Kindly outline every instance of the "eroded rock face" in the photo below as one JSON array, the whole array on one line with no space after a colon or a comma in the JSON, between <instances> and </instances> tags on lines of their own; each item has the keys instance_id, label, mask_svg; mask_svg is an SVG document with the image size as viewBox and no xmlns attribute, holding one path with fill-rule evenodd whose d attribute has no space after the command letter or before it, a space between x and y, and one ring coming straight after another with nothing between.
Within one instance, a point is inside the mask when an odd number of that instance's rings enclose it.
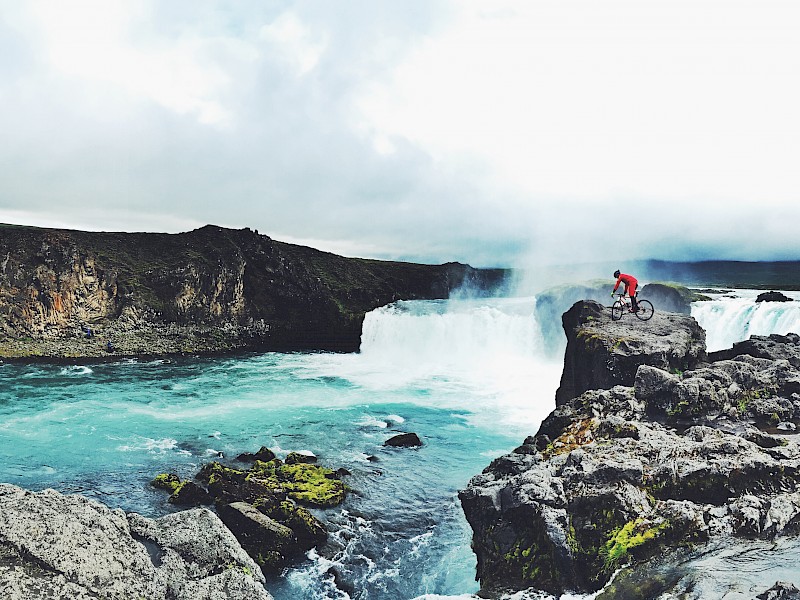
<instances>
[{"instance_id":1,"label":"eroded rock face","mask_svg":"<svg viewBox=\"0 0 800 600\"><path fill-rule=\"evenodd\" d=\"M43 598L101 598L125 600L132 598L196 600L215 597L269 600L261 571L219 519L207 509L194 509L152 520L133 513L128 514L77 495L66 495L50 490L35 493L7 484L0 484L0 596L12 600L31 600Z\"/></svg>"},{"instance_id":2,"label":"eroded rock face","mask_svg":"<svg viewBox=\"0 0 800 600\"><path fill-rule=\"evenodd\" d=\"M647 559L663 550L733 535L746 539L798 534L800 527L800 447L794 438L766 426L800 420L800 370L788 360L797 352L798 336L773 337L754 344L762 356L750 356L740 347L734 357L707 362L703 333L690 316L664 314L652 327L632 319L612 323L598 304L582 301L565 314L563 321L569 342L556 409L543 421L538 432L513 452L496 460L458 494L473 531L473 547L477 556L477 577L486 596L532 588L556 594L599 589L620 565Z\"/></svg>"},{"instance_id":3,"label":"eroded rock face","mask_svg":"<svg viewBox=\"0 0 800 600\"><path fill-rule=\"evenodd\" d=\"M463 264L425 265L346 258L300 246L282 243L248 229L234 230L208 226L182 234L96 233L0 225L0 357L58 357L108 356L110 341L115 355L215 352L244 348L357 350L365 312L399 299L447 298L450 292L466 284L483 290L503 285L504 270L477 270Z\"/></svg>"}]
</instances>

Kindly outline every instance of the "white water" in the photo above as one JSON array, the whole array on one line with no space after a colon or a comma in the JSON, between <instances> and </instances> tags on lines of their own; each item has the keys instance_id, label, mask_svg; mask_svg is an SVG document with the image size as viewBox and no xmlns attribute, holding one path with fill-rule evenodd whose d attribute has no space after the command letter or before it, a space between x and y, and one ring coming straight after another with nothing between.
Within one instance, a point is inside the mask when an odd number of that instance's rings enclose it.
<instances>
[{"instance_id":1,"label":"white water","mask_svg":"<svg viewBox=\"0 0 800 600\"><path fill-rule=\"evenodd\" d=\"M746 340L752 335L786 334L791 332L800 333L800 301L796 300L789 302L754 302L762 290L751 290L743 289L721 294L713 294L713 300L693 303L691 314L706 331L706 343L708 352L730 348L735 342ZM800 292L786 291L785 295L791 298L800 298Z\"/></svg>"},{"instance_id":2,"label":"white water","mask_svg":"<svg viewBox=\"0 0 800 600\"><path fill-rule=\"evenodd\" d=\"M354 355L328 355L315 364L358 386L379 392L400 389L427 390L416 398L418 402L425 403L435 398L435 407L470 411L469 421L507 433L512 432L523 437L532 433L554 406L554 398L563 366L561 356L554 360L545 356L541 331L534 315L535 298L431 301L399 301L368 313L363 326L361 352Z\"/></svg>"}]
</instances>

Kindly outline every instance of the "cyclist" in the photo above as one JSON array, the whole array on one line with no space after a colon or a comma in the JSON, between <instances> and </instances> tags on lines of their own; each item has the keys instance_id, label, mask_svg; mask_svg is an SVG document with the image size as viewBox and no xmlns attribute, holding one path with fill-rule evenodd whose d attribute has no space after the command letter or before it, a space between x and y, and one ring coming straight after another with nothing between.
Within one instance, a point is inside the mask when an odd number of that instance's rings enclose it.
<instances>
[{"instance_id":1,"label":"cyclist","mask_svg":"<svg viewBox=\"0 0 800 600\"><path fill-rule=\"evenodd\" d=\"M622 273L618 270L615 270L614 275L617 280L611 295L613 297L620 284L624 284L624 293L630 296L632 306L631 311L634 312L638 312L638 305L636 297L636 291L638 283L637 279L631 275Z\"/></svg>"}]
</instances>

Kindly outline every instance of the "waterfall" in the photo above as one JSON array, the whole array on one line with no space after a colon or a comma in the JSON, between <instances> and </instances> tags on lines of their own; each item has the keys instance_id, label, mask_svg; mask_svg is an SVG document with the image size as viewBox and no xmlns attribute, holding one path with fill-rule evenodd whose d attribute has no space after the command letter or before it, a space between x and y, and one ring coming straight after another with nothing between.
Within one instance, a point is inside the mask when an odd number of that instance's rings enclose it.
<instances>
[{"instance_id":1,"label":"waterfall","mask_svg":"<svg viewBox=\"0 0 800 600\"><path fill-rule=\"evenodd\" d=\"M399 364L410 362L449 367L523 357L535 357L542 349L541 334L533 313L534 299L485 299L480 300L421 301L400 301L368 313L363 326L361 351L364 356L389 358Z\"/></svg>"},{"instance_id":2,"label":"waterfall","mask_svg":"<svg viewBox=\"0 0 800 600\"><path fill-rule=\"evenodd\" d=\"M361 353L350 369L340 370L354 383L384 390L406 387L420 390L424 396L434 392L439 408L447 401L454 407L463 407L465 398L473 398L468 406L478 420L495 420L498 427L519 427L528 435L552 408L563 362L546 357L541 331L534 314L535 298L485 298L468 300L424 301L399 301L366 314L362 332Z\"/></svg>"},{"instance_id":3,"label":"waterfall","mask_svg":"<svg viewBox=\"0 0 800 600\"><path fill-rule=\"evenodd\" d=\"M732 292L715 296L712 300L693 303L691 314L706 331L708 352L730 348L736 342L748 339L752 335L786 334L790 332L800 333L800 301L794 300L790 302L754 302L760 290L736 290ZM790 298L793 294L800 297L797 292L785 292Z\"/></svg>"}]
</instances>

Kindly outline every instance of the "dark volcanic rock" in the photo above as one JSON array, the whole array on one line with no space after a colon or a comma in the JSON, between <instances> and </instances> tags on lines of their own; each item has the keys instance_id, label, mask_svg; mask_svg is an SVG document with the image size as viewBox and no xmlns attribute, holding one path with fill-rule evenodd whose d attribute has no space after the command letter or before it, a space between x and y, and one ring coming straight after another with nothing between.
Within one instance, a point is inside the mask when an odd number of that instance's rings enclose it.
<instances>
[{"instance_id":1,"label":"dark volcanic rock","mask_svg":"<svg viewBox=\"0 0 800 600\"><path fill-rule=\"evenodd\" d=\"M268 448L262 446L256 454L250 453L243 453L237 456L236 460L243 462L253 462L257 460L265 462L268 462L276 458L275 454Z\"/></svg>"},{"instance_id":2,"label":"dark volcanic rock","mask_svg":"<svg viewBox=\"0 0 800 600\"><path fill-rule=\"evenodd\" d=\"M235 502L221 505L217 509L221 520L234 533L244 549L252 556L257 556L260 565L266 572L276 572L286 565L287 559L299 555L299 549L295 535L290 528L266 516L252 505L244 502Z\"/></svg>"},{"instance_id":3,"label":"dark volcanic rock","mask_svg":"<svg viewBox=\"0 0 800 600\"><path fill-rule=\"evenodd\" d=\"M423 445L422 442L416 433L404 433L393 436L384 442L384 446L399 447L414 447Z\"/></svg>"},{"instance_id":4,"label":"dark volcanic rock","mask_svg":"<svg viewBox=\"0 0 800 600\"><path fill-rule=\"evenodd\" d=\"M800 419L800 370L787 359L795 354L798 336L771 337L750 346L763 356L746 355L741 347L735 356L707 363L703 333L691 317L667 313L652 327L632 319L612 323L602 305L581 301L566 313L563 320L568 340L564 371L555 410L543 421L537 435L527 438L514 452L496 459L458 495L472 530L482 595L491 596L532 588L559 595L567 591L597 591L620 566L645 561L670 549L730 536L769 538L800 533L800 447L793 436L776 435L753 426Z\"/></svg>"},{"instance_id":5,"label":"dark volcanic rock","mask_svg":"<svg viewBox=\"0 0 800 600\"><path fill-rule=\"evenodd\" d=\"M321 508L335 506L343 501L349 488L339 479L347 470L334 471L308 462L312 457L306 454L289 453L296 458L283 464L267 447L263 447L254 455L243 455L245 459L251 457L273 458L267 461L254 459L251 468L244 470L214 462L204 465L195 478L207 486L207 491L192 482L182 482L172 474L161 474L153 480L152 485L173 492L170 502L188 485L202 491L206 498L213 501L221 518L262 569L269 573L279 570L311 548L324 544L328 535L325 525L301 504Z\"/></svg>"},{"instance_id":6,"label":"dark volcanic rock","mask_svg":"<svg viewBox=\"0 0 800 600\"><path fill-rule=\"evenodd\" d=\"M794 368L800 368L800 335L793 333L785 335L774 334L767 336L760 336L754 335L745 341L735 343L730 349L709 353L709 360L716 361L727 359L732 359L738 356L747 355L758 358L764 358L772 360L787 360Z\"/></svg>"},{"instance_id":7,"label":"dark volcanic rock","mask_svg":"<svg viewBox=\"0 0 800 600\"><path fill-rule=\"evenodd\" d=\"M789 302L793 300L780 292L770 291L759 294L756 299L756 302Z\"/></svg>"},{"instance_id":8,"label":"dark volcanic rock","mask_svg":"<svg viewBox=\"0 0 800 600\"><path fill-rule=\"evenodd\" d=\"M278 242L249 229L233 230L210 225L187 233L167 234L85 232L0 225L0 358L47 358L106 357L111 342L115 356L218 352L249 348L284 350L317 349L353 351L359 348L362 321L366 312L399 299L447 298L450 292L463 286L488 291L504 284L505 270L479 270L460 264L427 265L347 258L300 246Z\"/></svg>"},{"instance_id":9,"label":"dark volcanic rock","mask_svg":"<svg viewBox=\"0 0 800 600\"><path fill-rule=\"evenodd\" d=\"M640 321L634 317L612 322L610 310L593 301L580 301L561 317L567 338L564 369L556 398L557 405L592 389L607 389L617 385L633 386L638 366L646 364L668 371L685 371L705 360L705 333L692 317L657 311L649 321Z\"/></svg>"}]
</instances>

